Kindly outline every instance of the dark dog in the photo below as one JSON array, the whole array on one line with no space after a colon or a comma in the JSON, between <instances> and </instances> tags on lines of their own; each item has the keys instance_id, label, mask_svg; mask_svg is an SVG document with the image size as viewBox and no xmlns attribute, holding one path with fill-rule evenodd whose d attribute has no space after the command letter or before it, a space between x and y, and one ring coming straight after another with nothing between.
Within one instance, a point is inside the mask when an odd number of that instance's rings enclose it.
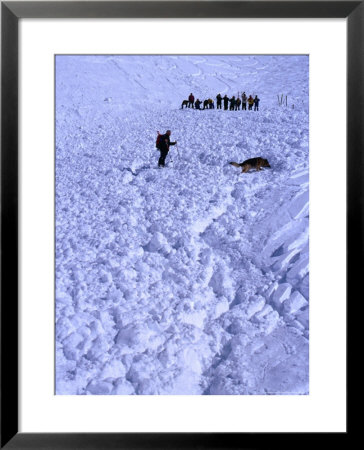
<instances>
[{"instance_id":1,"label":"dark dog","mask_svg":"<svg viewBox=\"0 0 364 450\"><path fill-rule=\"evenodd\" d=\"M241 167L242 169L242 173L247 173L250 169L254 168L258 171L260 171L262 167L266 167L270 168L271 167L267 159L261 158L263 157L255 157L257 158L252 158L245 161L241 163L232 162L228 163L232 165L235 167Z\"/></svg>"}]
</instances>

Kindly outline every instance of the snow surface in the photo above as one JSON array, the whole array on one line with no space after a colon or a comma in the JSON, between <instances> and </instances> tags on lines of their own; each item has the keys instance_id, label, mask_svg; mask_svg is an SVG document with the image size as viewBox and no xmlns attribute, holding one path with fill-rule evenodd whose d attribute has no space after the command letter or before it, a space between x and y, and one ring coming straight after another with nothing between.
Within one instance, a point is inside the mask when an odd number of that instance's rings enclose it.
<instances>
[{"instance_id":1,"label":"snow surface","mask_svg":"<svg viewBox=\"0 0 364 450\"><path fill-rule=\"evenodd\" d=\"M56 393L96 395L169 394L226 395L247 394L308 394L309 284L308 271L309 137L308 104L308 56L119 56L56 56ZM241 91L261 97L260 112L180 109L181 102L192 92L201 100L221 94L236 95ZM165 169L157 169L159 153L155 148L156 133L172 129L171 140L178 140L178 149L172 146ZM240 170L228 164L257 156L268 158L272 168L240 174ZM278 98L288 95L288 106L278 106Z\"/></svg>"}]
</instances>

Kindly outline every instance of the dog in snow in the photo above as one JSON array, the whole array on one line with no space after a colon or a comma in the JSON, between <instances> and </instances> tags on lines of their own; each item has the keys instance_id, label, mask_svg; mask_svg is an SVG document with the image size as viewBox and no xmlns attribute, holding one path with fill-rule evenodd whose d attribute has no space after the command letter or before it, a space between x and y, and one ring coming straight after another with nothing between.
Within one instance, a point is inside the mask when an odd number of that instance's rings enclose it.
<instances>
[{"instance_id":1,"label":"dog in snow","mask_svg":"<svg viewBox=\"0 0 364 450\"><path fill-rule=\"evenodd\" d=\"M258 171L260 171L262 167L266 167L270 168L271 167L267 159L265 159L261 157L255 157L257 158L253 158L243 161L242 163L230 162L229 164L233 165L235 167L241 167L242 169L242 173L247 173L250 169L254 168Z\"/></svg>"}]
</instances>

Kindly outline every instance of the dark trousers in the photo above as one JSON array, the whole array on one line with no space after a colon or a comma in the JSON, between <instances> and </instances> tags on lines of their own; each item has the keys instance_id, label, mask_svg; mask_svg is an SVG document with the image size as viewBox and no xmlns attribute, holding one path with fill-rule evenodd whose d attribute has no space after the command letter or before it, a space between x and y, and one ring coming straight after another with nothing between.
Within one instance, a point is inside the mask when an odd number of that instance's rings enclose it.
<instances>
[{"instance_id":1,"label":"dark trousers","mask_svg":"<svg viewBox=\"0 0 364 450\"><path fill-rule=\"evenodd\" d=\"M228 104L227 103L225 104L224 102L224 110L228 110Z\"/></svg>"},{"instance_id":2,"label":"dark trousers","mask_svg":"<svg viewBox=\"0 0 364 450\"><path fill-rule=\"evenodd\" d=\"M248 109L248 110L252 110L253 105L251 104L249 104Z\"/></svg>"},{"instance_id":3,"label":"dark trousers","mask_svg":"<svg viewBox=\"0 0 364 450\"><path fill-rule=\"evenodd\" d=\"M256 103L254 106L254 110L259 110L259 107Z\"/></svg>"},{"instance_id":4,"label":"dark trousers","mask_svg":"<svg viewBox=\"0 0 364 450\"><path fill-rule=\"evenodd\" d=\"M242 110L246 110L246 103L242 103Z\"/></svg>"},{"instance_id":5,"label":"dark trousers","mask_svg":"<svg viewBox=\"0 0 364 450\"><path fill-rule=\"evenodd\" d=\"M191 105L193 109L194 107L194 102L193 101L189 101L188 106L190 109Z\"/></svg>"},{"instance_id":6,"label":"dark trousers","mask_svg":"<svg viewBox=\"0 0 364 450\"><path fill-rule=\"evenodd\" d=\"M158 166L165 166L165 161L166 157L168 154L168 149L161 149L160 152L160 157L158 162Z\"/></svg>"},{"instance_id":7,"label":"dark trousers","mask_svg":"<svg viewBox=\"0 0 364 450\"><path fill-rule=\"evenodd\" d=\"M217 109L221 109L221 102L217 102Z\"/></svg>"}]
</instances>

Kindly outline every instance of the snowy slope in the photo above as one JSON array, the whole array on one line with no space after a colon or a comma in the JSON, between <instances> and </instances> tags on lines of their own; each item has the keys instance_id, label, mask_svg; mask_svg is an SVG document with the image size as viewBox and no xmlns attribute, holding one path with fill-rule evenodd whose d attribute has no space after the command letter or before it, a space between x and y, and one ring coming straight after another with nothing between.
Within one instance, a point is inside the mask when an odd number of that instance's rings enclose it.
<instances>
[{"instance_id":1,"label":"snowy slope","mask_svg":"<svg viewBox=\"0 0 364 450\"><path fill-rule=\"evenodd\" d=\"M308 394L308 301L308 58L304 56L235 56L57 56L56 65L56 388L57 394ZM261 98L260 111L180 110L180 103L192 92L201 99L222 94L235 95L244 90ZM172 146L165 170L156 168L159 153L155 148L156 131L172 130L171 140L178 140L178 149ZM272 168L242 174L228 163L257 156L268 158ZM277 94L288 95L288 107L278 105Z\"/></svg>"}]
</instances>

